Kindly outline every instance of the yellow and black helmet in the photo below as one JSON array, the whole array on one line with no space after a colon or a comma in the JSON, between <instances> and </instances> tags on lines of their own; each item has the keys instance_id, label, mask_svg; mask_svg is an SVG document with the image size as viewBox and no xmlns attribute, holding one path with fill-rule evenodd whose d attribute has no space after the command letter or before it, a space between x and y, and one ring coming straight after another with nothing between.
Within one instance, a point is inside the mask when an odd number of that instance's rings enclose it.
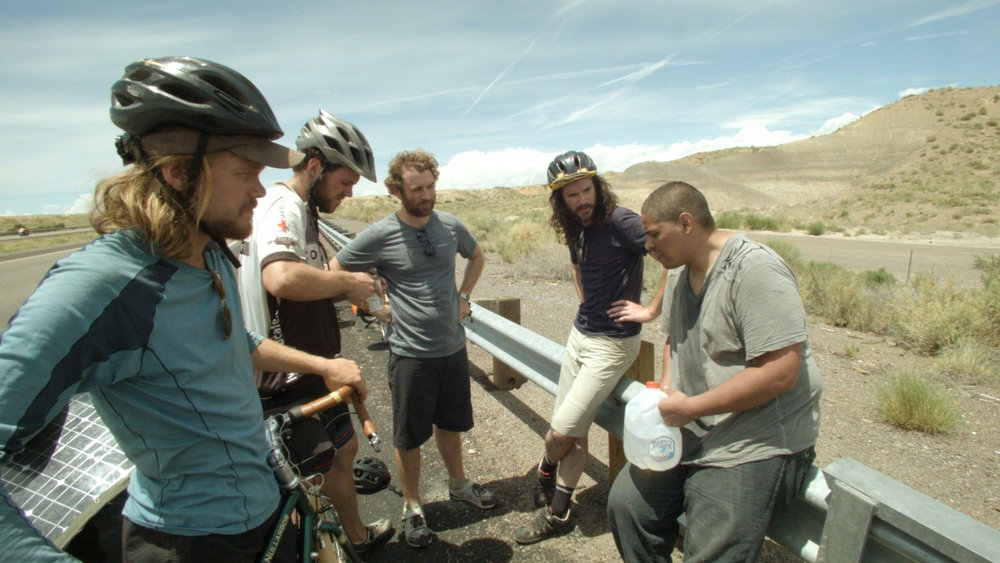
<instances>
[{"instance_id":1,"label":"yellow and black helmet","mask_svg":"<svg viewBox=\"0 0 1000 563\"><path fill-rule=\"evenodd\" d=\"M557 190L572 182L582 178L593 177L597 174L596 166L591 158L583 152L577 151L568 151L556 157L549 165L547 171L547 178L550 189Z\"/></svg>"}]
</instances>

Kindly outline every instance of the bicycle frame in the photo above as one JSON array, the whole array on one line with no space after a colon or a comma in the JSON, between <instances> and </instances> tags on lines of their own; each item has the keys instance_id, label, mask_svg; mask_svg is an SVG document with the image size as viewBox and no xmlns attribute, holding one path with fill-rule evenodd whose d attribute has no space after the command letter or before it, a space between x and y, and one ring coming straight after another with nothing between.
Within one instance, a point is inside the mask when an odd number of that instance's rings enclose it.
<instances>
[{"instance_id":1,"label":"bicycle frame","mask_svg":"<svg viewBox=\"0 0 1000 563\"><path fill-rule=\"evenodd\" d=\"M329 556L324 558L322 550L333 548L333 546L316 546L315 537L321 542L325 533L338 544L348 561L360 561L338 519L324 519L311 502L322 502L316 495L307 491L305 484L300 482L296 488L284 495L282 508L274 531L261 561L263 563L273 563L278 547L292 522L293 513L298 512L299 518L299 546L302 562L307 563L315 560L324 561L339 561Z\"/></svg>"},{"instance_id":2,"label":"bicycle frame","mask_svg":"<svg viewBox=\"0 0 1000 563\"><path fill-rule=\"evenodd\" d=\"M340 557L328 550L339 550L350 561L360 563L360 559L332 507L325 502L318 492L312 492L284 455L280 431L286 425L336 405L346 399L353 391L352 387L346 386L307 404L291 408L286 412L273 415L265 419L265 429L269 446L268 461L283 492L282 507L273 533L260 563L272 563L282 539L292 523L293 514L297 512L299 519L299 538L298 545L303 563L319 560L323 563L339 561ZM363 403L357 402L354 406L362 420L366 436L377 452L380 448L380 439ZM325 535L336 542L338 546L315 545L321 544Z\"/></svg>"}]
</instances>

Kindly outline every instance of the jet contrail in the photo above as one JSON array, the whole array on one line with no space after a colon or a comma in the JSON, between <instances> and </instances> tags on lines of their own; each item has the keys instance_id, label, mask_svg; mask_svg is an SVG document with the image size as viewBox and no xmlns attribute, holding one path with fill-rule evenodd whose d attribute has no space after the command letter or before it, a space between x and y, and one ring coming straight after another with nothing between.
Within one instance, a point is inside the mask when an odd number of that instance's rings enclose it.
<instances>
[{"instance_id":1,"label":"jet contrail","mask_svg":"<svg viewBox=\"0 0 1000 563\"><path fill-rule=\"evenodd\" d=\"M520 55L516 58L497 76L493 80L467 109L463 112L462 116L467 115L504 75L522 58L529 52L531 51L537 42L536 38Z\"/></svg>"}]
</instances>

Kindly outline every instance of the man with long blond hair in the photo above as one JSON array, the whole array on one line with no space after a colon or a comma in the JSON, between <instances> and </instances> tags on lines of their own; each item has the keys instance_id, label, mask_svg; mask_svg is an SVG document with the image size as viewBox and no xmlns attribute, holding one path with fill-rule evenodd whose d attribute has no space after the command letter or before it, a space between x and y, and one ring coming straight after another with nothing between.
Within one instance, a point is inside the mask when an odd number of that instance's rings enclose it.
<instances>
[{"instance_id":1,"label":"man with long blond hair","mask_svg":"<svg viewBox=\"0 0 1000 563\"><path fill-rule=\"evenodd\" d=\"M124 561L256 561L265 546L278 511L279 489L267 462L262 413L253 378L253 368L320 373L329 387L353 384L363 398L368 393L355 362L320 358L290 349L245 330L232 265L223 239L247 237L256 200L265 193L258 176L265 166L289 168L303 155L270 142L282 135L276 119L258 89L239 73L214 62L185 57L136 60L112 88L111 120L125 131L116 146L128 169L98 185L92 223L103 236L55 265L0 337L0 457L17 452L65 407L74 393L86 393L134 467L123 512ZM0 505L0 560L48 561L66 558L42 537L9 499Z\"/></svg>"}]
</instances>

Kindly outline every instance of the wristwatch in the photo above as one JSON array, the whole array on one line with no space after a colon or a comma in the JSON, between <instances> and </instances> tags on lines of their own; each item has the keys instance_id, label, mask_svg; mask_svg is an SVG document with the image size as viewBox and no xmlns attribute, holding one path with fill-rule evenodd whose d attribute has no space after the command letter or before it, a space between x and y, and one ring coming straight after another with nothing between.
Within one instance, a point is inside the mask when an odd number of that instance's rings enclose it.
<instances>
[{"instance_id":1,"label":"wristwatch","mask_svg":"<svg viewBox=\"0 0 1000 563\"><path fill-rule=\"evenodd\" d=\"M469 293L461 292L458 294L459 298L460 298L470 303L471 303L470 297Z\"/></svg>"}]
</instances>

